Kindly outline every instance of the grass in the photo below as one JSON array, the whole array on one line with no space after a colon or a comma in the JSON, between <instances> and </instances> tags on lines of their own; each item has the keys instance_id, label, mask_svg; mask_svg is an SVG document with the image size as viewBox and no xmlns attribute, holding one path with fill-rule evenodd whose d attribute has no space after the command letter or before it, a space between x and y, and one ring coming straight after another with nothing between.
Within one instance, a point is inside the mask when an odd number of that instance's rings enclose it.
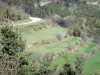
<instances>
[{"instance_id":1,"label":"grass","mask_svg":"<svg viewBox=\"0 0 100 75\"><path fill-rule=\"evenodd\" d=\"M64 47L68 46L69 43L72 43L78 39L79 38L73 37L71 38L65 39L65 40L54 43L50 44L43 45L39 46L35 46L31 48L25 50L27 51L36 52L40 52L42 54L49 52L53 52L59 50L61 50L66 49Z\"/></svg>"},{"instance_id":2,"label":"grass","mask_svg":"<svg viewBox=\"0 0 100 75\"><path fill-rule=\"evenodd\" d=\"M67 55L68 59L64 59L66 58L63 56L61 56L57 58L52 62L51 66L62 65L66 63L67 61L72 64L73 67L75 61L78 54L76 53L69 53L65 55L66 56Z\"/></svg>"},{"instance_id":3,"label":"grass","mask_svg":"<svg viewBox=\"0 0 100 75\"><path fill-rule=\"evenodd\" d=\"M19 32L23 35L23 37L27 38L26 39L26 43L28 44L31 44L35 42L37 42L43 40L50 39L56 37L57 34L59 33L66 34L67 33L67 29L65 28L61 28L63 27L58 26L51 28L45 28L41 30L37 31L34 31L32 28L32 27L31 25L31 30L29 27L24 27L26 28ZM33 27L34 28L34 25Z\"/></svg>"},{"instance_id":4,"label":"grass","mask_svg":"<svg viewBox=\"0 0 100 75\"><path fill-rule=\"evenodd\" d=\"M33 24L29 26L23 26L19 27L19 31L26 39L26 43L28 44L32 44L32 43L48 39L54 38L58 33L62 33L63 35L66 34L68 29L60 27L61 26L55 26L52 28L43 28L43 29L38 31L34 31L34 29L40 26L47 26L50 24L46 22L45 23L43 22L38 22L40 23ZM54 52L58 50L64 50L67 45L68 47L69 43L71 44L77 40L78 39L80 38L75 37L71 37L55 43L38 46L35 46L31 48L27 49L26 50L26 51L31 52L37 52L43 54L50 52ZM68 58L69 64L70 62L74 70L75 68L75 64L76 58L80 52L83 52L89 54L87 53L91 53L91 52L94 48L96 45L95 41L94 43L92 39L89 39L85 42L83 42L85 43L79 46L78 47L76 51L77 52L65 54L69 57ZM98 57L100 56L100 52L98 51L94 56L88 59L84 62L84 75L88 75L90 74L94 75L94 74L97 70L99 73L100 69L100 61ZM55 75L59 75L57 74L62 70L62 66L67 62L66 58L64 56L60 56L58 57L52 61L51 66L52 67L54 67L58 65L57 70L55 73Z\"/></svg>"},{"instance_id":5,"label":"grass","mask_svg":"<svg viewBox=\"0 0 100 75\"><path fill-rule=\"evenodd\" d=\"M90 75L88 74L94 75L95 72L98 72L100 75L100 58L99 60L100 54L100 47L96 54L92 57L85 61L84 71L84 75Z\"/></svg>"},{"instance_id":6,"label":"grass","mask_svg":"<svg viewBox=\"0 0 100 75\"><path fill-rule=\"evenodd\" d=\"M100 56L100 52L98 52L95 54L96 55L88 59L84 62L85 66L84 64L84 75L86 75L93 74L94 75L94 74L96 71L100 71L100 60L98 59L96 59ZM75 53L70 53L66 54L68 58L68 60L66 60L64 56L57 57L56 59L52 61L51 66L53 67L57 65L58 65L56 75L61 69L61 68L67 61L72 65L73 69L75 69L75 65L76 57L77 57L79 52L73 52ZM81 50L87 53L90 53L92 50L96 45L93 41L94 40L88 40L88 41L83 44L83 45L79 47L79 50ZM87 45L88 45L88 46L87 47ZM98 63L97 64L97 62L98 62ZM60 67L59 68L59 66L60 66Z\"/></svg>"},{"instance_id":7,"label":"grass","mask_svg":"<svg viewBox=\"0 0 100 75\"><path fill-rule=\"evenodd\" d=\"M93 50L96 45L95 41L94 43L93 40L87 40L85 43L78 48L78 52L82 52L89 53Z\"/></svg>"},{"instance_id":8,"label":"grass","mask_svg":"<svg viewBox=\"0 0 100 75\"><path fill-rule=\"evenodd\" d=\"M59 71L60 73L64 64L69 62L75 70L75 64L76 58L78 54L76 53L70 53L68 54L67 54L63 56L61 56L52 61L51 66L53 67L57 66L57 72L56 70L55 75L58 75ZM67 56L68 58L67 60L64 56Z\"/></svg>"}]
</instances>

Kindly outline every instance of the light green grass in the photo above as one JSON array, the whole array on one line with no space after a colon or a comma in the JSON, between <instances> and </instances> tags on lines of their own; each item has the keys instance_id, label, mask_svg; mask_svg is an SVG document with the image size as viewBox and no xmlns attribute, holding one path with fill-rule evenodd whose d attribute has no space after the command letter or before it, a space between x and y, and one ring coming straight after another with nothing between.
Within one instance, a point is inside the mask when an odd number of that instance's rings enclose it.
<instances>
[{"instance_id":1,"label":"light green grass","mask_svg":"<svg viewBox=\"0 0 100 75\"><path fill-rule=\"evenodd\" d=\"M100 55L100 49L99 49L96 54L92 57L85 61L84 71L84 75L89 75L90 74L94 75L95 72L98 72L100 75L100 57L99 59Z\"/></svg>"},{"instance_id":2,"label":"light green grass","mask_svg":"<svg viewBox=\"0 0 100 75\"><path fill-rule=\"evenodd\" d=\"M57 72L56 70L55 75L56 75L60 74L58 73L61 72L62 68L65 63L69 63L73 66L71 66L74 70L75 68L75 64L76 58L78 54L76 53L70 53L68 54L67 54L63 56L61 56L52 61L51 66L52 67L58 66L57 67ZM68 58L67 60L64 56L67 56Z\"/></svg>"},{"instance_id":3,"label":"light green grass","mask_svg":"<svg viewBox=\"0 0 100 75\"><path fill-rule=\"evenodd\" d=\"M57 34L60 33L64 34L67 33L67 29L65 28L63 28L59 26L51 28L45 28L41 30L37 31L35 31L31 29L24 29L26 30L20 33L24 36L23 37L27 38L26 39L26 44L31 44L35 42L38 42L43 40L50 39L56 37Z\"/></svg>"},{"instance_id":4,"label":"light green grass","mask_svg":"<svg viewBox=\"0 0 100 75\"><path fill-rule=\"evenodd\" d=\"M61 50L65 49L65 47L69 45L69 42L71 44L72 43L78 39L79 38L74 37L70 37L72 38L65 39L62 41L57 42L55 43L43 45L39 46L35 46L31 48L27 49L26 50L26 51L39 52L43 54L43 53L52 52L59 50Z\"/></svg>"},{"instance_id":5,"label":"light green grass","mask_svg":"<svg viewBox=\"0 0 100 75\"><path fill-rule=\"evenodd\" d=\"M86 60L84 64L85 64L84 67L84 75L94 74L96 70L97 72L99 70L100 72L100 63L92 63L95 62L100 62L99 58L98 58L100 55L100 51L98 54L98 51L96 55L95 53L95 56L92 57L87 60ZM75 52L73 53L69 53L67 54L68 60L66 61L64 57L64 56L57 57L56 59L52 61L51 66L53 67L57 65L58 65L56 74L61 70L61 66L63 66L67 61L72 65L73 69L75 69L75 65L76 57L77 57L79 52ZM84 43L84 44L79 47L79 50L82 50L83 52L90 53L92 50L96 45L93 41L94 40L88 40L88 41ZM89 46L86 46L87 45ZM59 68L59 66L60 66L60 67ZM93 68L94 67L96 68ZM92 68L92 69L91 70L91 68ZM92 71L92 72L91 73L91 71Z\"/></svg>"},{"instance_id":6,"label":"light green grass","mask_svg":"<svg viewBox=\"0 0 100 75\"><path fill-rule=\"evenodd\" d=\"M78 52L82 52L89 53L93 50L96 45L96 43L92 41L94 40L90 39L88 40L82 45L78 47Z\"/></svg>"}]
</instances>

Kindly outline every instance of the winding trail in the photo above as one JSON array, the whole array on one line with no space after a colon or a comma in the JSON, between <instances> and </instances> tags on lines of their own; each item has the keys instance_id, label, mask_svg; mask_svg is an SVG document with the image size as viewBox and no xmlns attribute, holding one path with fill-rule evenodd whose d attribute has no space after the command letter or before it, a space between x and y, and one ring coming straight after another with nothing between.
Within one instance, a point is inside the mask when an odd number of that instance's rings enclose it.
<instances>
[{"instance_id":1,"label":"winding trail","mask_svg":"<svg viewBox=\"0 0 100 75\"><path fill-rule=\"evenodd\" d=\"M52 2L53 1L46 1L48 2L41 3L40 6L43 6L48 4Z\"/></svg>"},{"instance_id":2,"label":"winding trail","mask_svg":"<svg viewBox=\"0 0 100 75\"><path fill-rule=\"evenodd\" d=\"M30 17L28 18L32 20L31 21L23 23L18 23L20 24L13 23L13 26L19 26L31 24L37 22L41 21L43 19L34 17Z\"/></svg>"}]
</instances>

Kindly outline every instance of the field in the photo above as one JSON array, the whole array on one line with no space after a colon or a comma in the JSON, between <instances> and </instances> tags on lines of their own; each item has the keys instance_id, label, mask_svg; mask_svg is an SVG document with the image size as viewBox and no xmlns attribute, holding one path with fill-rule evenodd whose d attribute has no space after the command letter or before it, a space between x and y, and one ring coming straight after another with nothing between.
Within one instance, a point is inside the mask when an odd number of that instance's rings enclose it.
<instances>
[{"instance_id":1,"label":"field","mask_svg":"<svg viewBox=\"0 0 100 75\"><path fill-rule=\"evenodd\" d=\"M22 26L18 28L20 33L26 38L26 44L29 45L34 44L32 43L38 42L43 40L52 39L50 38L55 38L58 33L62 33L60 34L64 35L66 34L68 30L67 28L63 28L57 25L55 25L52 23L41 21L43 22L41 22L27 26ZM92 40L94 39L89 39L91 38L87 39L88 40L84 42L80 45L75 45L77 46L74 51L75 52L70 52L62 56L58 56L57 58L52 61L51 66L52 67L54 67L58 65L57 70L55 73L55 75L57 75L59 71L63 70L62 69L61 67L67 62L65 56L69 57L68 58L68 62L70 62L71 63L73 68L75 67L75 64L76 58L79 54L83 53L87 55L90 55L93 50L96 46L97 44ZM71 45L75 42L81 38L72 36L70 37L69 37L60 41L48 44L41 45L37 46L33 46L30 48L26 48L26 51L29 52L37 52L43 54L50 52L54 52L62 50L67 50L66 46L67 48L69 45L70 44ZM85 59L84 66L84 75L90 75L90 74L94 75L94 74L97 70L99 73L100 69L100 60L96 58L98 58L100 54L99 50L100 50L100 49L99 49L98 49L95 55L90 57L86 60ZM40 29L38 28L41 27Z\"/></svg>"}]
</instances>

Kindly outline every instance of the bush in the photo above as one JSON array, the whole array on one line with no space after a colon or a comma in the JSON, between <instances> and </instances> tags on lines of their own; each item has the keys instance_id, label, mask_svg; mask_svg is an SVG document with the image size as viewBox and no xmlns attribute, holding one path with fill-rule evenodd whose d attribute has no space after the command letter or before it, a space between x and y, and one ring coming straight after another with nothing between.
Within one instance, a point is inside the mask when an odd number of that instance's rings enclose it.
<instances>
[{"instance_id":1,"label":"bush","mask_svg":"<svg viewBox=\"0 0 100 75\"><path fill-rule=\"evenodd\" d=\"M13 28L9 26L6 26L4 27L1 28L1 33L2 37L1 35L1 41L0 42L3 47L2 46L2 51L3 53L7 53L9 55L16 55L16 53L24 51L25 47L25 42L20 35L16 32L15 32Z\"/></svg>"},{"instance_id":2,"label":"bush","mask_svg":"<svg viewBox=\"0 0 100 75\"><path fill-rule=\"evenodd\" d=\"M61 41L62 40L62 36L59 32L59 34L57 34L56 38L57 36L57 40Z\"/></svg>"},{"instance_id":3,"label":"bush","mask_svg":"<svg viewBox=\"0 0 100 75\"><path fill-rule=\"evenodd\" d=\"M81 30L78 28L74 28L73 35L76 37L80 37L81 33Z\"/></svg>"},{"instance_id":4,"label":"bush","mask_svg":"<svg viewBox=\"0 0 100 75\"><path fill-rule=\"evenodd\" d=\"M57 22L59 25L65 28L69 25L68 24L64 19L59 19Z\"/></svg>"}]
</instances>

